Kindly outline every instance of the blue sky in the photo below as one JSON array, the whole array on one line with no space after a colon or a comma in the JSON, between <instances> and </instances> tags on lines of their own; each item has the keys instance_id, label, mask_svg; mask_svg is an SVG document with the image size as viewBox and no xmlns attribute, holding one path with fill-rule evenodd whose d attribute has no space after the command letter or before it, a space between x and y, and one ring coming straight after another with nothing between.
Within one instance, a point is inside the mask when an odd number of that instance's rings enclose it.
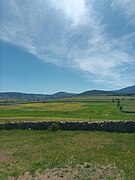
<instances>
[{"instance_id":1,"label":"blue sky","mask_svg":"<svg viewBox=\"0 0 135 180\"><path fill-rule=\"evenodd\" d=\"M0 0L0 91L14 91L40 93L54 93L58 91L79 92L91 89L116 89L121 88L135 84L135 4L135 0L51 0L11 0Z\"/></svg>"}]
</instances>

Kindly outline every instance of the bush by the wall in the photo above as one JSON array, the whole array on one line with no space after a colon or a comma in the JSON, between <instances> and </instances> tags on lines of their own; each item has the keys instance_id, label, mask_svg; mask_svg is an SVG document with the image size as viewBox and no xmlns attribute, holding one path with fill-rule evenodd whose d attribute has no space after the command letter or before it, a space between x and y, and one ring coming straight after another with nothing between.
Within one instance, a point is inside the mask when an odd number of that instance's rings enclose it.
<instances>
[{"instance_id":1,"label":"bush by the wall","mask_svg":"<svg viewBox=\"0 0 135 180\"><path fill-rule=\"evenodd\" d=\"M53 131L54 132L60 130L59 123L57 122L52 123L50 126L49 126L47 130L49 131Z\"/></svg>"}]
</instances>

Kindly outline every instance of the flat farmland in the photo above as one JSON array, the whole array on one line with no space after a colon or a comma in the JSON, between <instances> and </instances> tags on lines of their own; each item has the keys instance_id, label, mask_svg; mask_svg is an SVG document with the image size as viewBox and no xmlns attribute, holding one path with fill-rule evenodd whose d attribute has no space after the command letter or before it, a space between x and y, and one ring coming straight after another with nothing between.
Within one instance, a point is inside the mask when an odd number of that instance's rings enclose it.
<instances>
[{"instance_id":1,"label":"flat farmland","mask_svg":"<svg viewBox=\"0 0 135 180\"><path fill-rule=\"evenodd\" d=\"M65 179L72 179L76 180L89 179L99 179L104 180L113 179L120 180L118 179L135 180L135 133L118 133L98 132L72 131L61 131L59 130L54 132L50 130L45 131L37 130L0 130L0 179L4 180L9 179L15 180L18 179L49 179L51 180L56 179L60 180ZM97 99L93 97L92 99L71 99L62 99L58 101L40 102L18 102L13 102L5 104L3 103L0 104L0 122L29 121L61 121L90 121L92 122L96 121L129 120L135 120L135 100L126 98L122 100L121 98L119 104L117 100L99 98ZM120 105L122 107L125 112L120 111Z\"/></svg>"},{"instance_id":2,"label":"flat farmland","mask_svg":"<svg viewBox=\"0 0 135 180\"><path fill-rule=\"evenodd\" d=\"M1 104L0 109L0 122L19 121L38 121L53 120L60 121L58 120L67 121L65 120L72 121L101 121L122 120L135 120L135 100L131 100L127 99L123 100L120 100L120 104L119 106L122 106L124 112L121 112L119 107L118 107L118 103L116 99L114 102L109 100L109 101L101 99L96 100L98 99L87 100L62 101L57 101L33 103L11 104ZM128 111L128 113L126 112L124 111Z\"/></svg>"},{"instance_id":3,"label":"flat farmland","mask_svg":"<svg viewBox=\"0 0 135 180\"><path fill-rule=\"evenodd\" d=\"M132 100L128 100L126 101L122 101L121 106L122 104L123 110L124 111L130 112L133 113L131 112L135 113L135 99L134 101Z\"/></svg>"}]
</instances>

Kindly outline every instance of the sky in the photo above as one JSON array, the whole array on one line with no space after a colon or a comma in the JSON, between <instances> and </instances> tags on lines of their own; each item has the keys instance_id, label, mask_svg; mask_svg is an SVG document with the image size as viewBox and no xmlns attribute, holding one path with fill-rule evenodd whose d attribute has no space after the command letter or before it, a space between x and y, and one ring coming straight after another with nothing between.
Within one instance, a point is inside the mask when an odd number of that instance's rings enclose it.
<instances>
[{"instance_id":1,"label":"sky","mask_svg":"<svg viewBox=\"0 0 135 180\"><path fill-rule=\"evenodd\" d=\"M0 91L30 92L33 93L54 93L59 91L74 92L81 92L92 89L98 89L107 90L118 89L135 84L135 0L52 0L0 0Z\"/></svg>"}]
</instances>

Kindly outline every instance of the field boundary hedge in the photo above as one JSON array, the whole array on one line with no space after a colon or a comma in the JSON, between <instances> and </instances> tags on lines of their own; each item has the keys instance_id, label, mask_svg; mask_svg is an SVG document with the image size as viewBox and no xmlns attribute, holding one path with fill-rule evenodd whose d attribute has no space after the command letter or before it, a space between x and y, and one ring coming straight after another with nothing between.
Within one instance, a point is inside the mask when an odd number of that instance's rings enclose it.
<instances>
[{"instance_id":1,"label":"field boundary hedge","mask_svg":"<svg viewBox=\"0 0 135 180\"><path fill-rule=\"evenodd\" d=\"M74 131L78 130L89 131L103 131L110 132L131 133L135 133L135 121L120 121L102 122L72 122L66 121L68 122L60 121L59 122L53 121L49 121L47 122L14 122L4 123L0 123L0 129L2 130L19 129L23 130L27 129L40 130L47 130L53 125L57 125L57 128L58 126L60 130L65 130Z\"/></svg>"},{"instance_id":2,"label":"field boundary hedge","mask_svg":"<svg viewBox=\"0 0 135 180\"><path fill-rule=\"evenodd\" d=\"M135 113L135 111L131 111L123 110L120 112L127 113Z\"/></svg>"}]
</instances>

